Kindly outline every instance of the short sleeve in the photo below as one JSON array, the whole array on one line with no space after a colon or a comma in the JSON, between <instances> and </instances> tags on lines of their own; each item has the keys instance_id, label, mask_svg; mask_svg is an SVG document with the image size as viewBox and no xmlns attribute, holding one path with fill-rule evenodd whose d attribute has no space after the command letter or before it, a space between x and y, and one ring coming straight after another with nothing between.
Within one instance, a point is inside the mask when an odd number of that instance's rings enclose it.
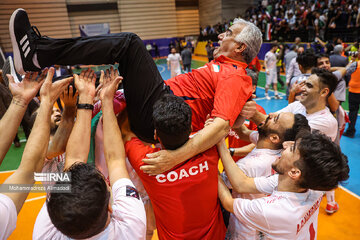
<instances>
[{"instance_id":1,"label":"short sleeve","mask_svg":"<svg viewBox=\"0 0 360 240\"><path fill-rule=\"evenodd\" d=\"M0 239L7 239L14 230L15 230L16 226L17 218L17 214L16 207L13 201L7 196L3 194L0 194L0 216L1 214L0 223Z\"/></svg>"},{"instance_id":2,"label":"short sleeve","mask_svg":"<svg viewBox=\"0 0 360 240\"><path fill-rule=\"evenodd\" d=\"M269 226L266 219L265 212L263 208L264 198L255 199L253 200L239 198L235 198L233 206L234 214L239 221L245 225L251 226L252 227L261 231L268 229L269 229Z\"/></svg>"},{"instance_id":3,"label":"short sleeve","mask_svg":"<svg viewBox=\"0 0 360 240\"><path fill-rule=\"evenodd\" d=\"M143 144L138 138L134 137L131 140L126 142L125 145L125 149L126 155L128 158L131 164L136 171L143 165L142 159L145 158L146 154L156 151L154 149L150 147Z\"/></svg>"},{"instance_id":4,"label":"short sleeve","mask_svg":"<svg viewBox=\"0 0 360 240\"><path fill-rule=\"evenodd\" d=\"M254 178L255 185L258 191L262 193L270 195L271 194L272 194L275 189L278 185L278 179L279 175L277 174L267 177L258 177Z\"/></svg>"},{"instance_id":5,"label":"short sleeve","mask_svg":"<svg viewBox=\"0 0 360 240\"><path fill-rule=\"evenodd\" d=\"M233 126L236 120L247 100L251 97L252 91L252 85L251 78L246 75L232 74L218 80L220 81L217 84L214 99L214 108L211 115L214 117L219 117L230 122L230 126Z\"/></svg>"},{"instance_id":6,"label":"short sleeve","mask_svg":"<svg viewBox=\"0 0 360 240\"><path fill-rule=\"evenodd\" d=\"M121 232L122 236L127 236L126 240L127 239L145 239L146 233L146 216L144 206L142 201L134 185L131 180L126 178L123 178L118 180L113 184L112 189L113 194L114 202L112 206L113 210L112 217L114 221L116 228L116 233L117 231Z\"/></svg>"},{"instance_id":7,"label":"short sleeve","mask_svg":"<svg viewBox=\"0 0 360 240\"><path fill-rule=\"evenodd\" d=\"M249 136L250 142L256 145L258 141L259 135L258 131L253 131Z\"/></svg>"},{"instance_id":8,"label":"short sleeve","mask_svg":"<svg viewBox=\"0 0 360 240\"><path fill-rule=\"evenodd\" d=\"M333 73L336 77L338 80L339 82L342 78L342 76L340 71L334 71Z\"/></svg>"}]
</instances>

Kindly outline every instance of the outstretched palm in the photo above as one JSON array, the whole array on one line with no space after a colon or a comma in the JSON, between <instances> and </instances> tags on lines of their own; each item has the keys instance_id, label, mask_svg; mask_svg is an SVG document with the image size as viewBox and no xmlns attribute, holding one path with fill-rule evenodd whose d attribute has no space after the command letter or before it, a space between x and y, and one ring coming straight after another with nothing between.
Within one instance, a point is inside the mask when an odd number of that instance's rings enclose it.
<instances>
[{"instance_id":1,"label":"outstretched palm","mask_svg":"<svg viewBox=\"0 0 360 240\"><path fill-rule=\"evenodd\" d=\"M18 83L15 82L13 76L12 76L8 74L7 76L9 79L9 88L13 96L13 98L24 103L25 104L27 104L35 97L43 83L46 76L48 70L46 68L40 75L36 72L29 72L27 73L22 81Z\"/></svg>"},{"instance_id":2,"label":"outstretched palm","mask_svg":"<svg viewBox=\"0 0 360 240\"><path fill-rule=\"evenodd\" d=\"M108 69L103 79L103 85L100 91L100 98L102 102L103 100L104 102L105 98L110 99L112 100L120 82L121 82L123 78L117 74L119 73L111 67L110 72Z\"/></svg>"}]
</instances>

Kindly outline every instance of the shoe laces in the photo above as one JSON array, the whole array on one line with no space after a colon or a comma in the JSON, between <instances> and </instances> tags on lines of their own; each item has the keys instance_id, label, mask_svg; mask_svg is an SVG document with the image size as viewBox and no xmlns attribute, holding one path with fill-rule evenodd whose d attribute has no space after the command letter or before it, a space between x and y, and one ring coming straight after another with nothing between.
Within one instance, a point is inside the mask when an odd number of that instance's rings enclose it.
<instances>
[{"instance_id":1,"label":"shoe laces","mask_svg":"<svg viewBox=\"0 0 360 240\"><path fill-rule=\"evenodd\" d=\"M36 39L40 39L42 37L37 27L36 26L32 26L31 29L30 33L32 37L34 37Z\"/></svg>"}]
</instances>

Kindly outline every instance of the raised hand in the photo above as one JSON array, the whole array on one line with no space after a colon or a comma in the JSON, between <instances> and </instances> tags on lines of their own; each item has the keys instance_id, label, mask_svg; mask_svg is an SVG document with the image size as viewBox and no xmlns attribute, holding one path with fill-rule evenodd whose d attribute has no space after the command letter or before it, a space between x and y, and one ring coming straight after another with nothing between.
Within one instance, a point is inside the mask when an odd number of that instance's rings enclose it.
<instances>
[{"instance_id":1,"label":"raised hand","mask_svg":"<svg viewBox=\"0 0 360 240\"><path fill-rule=\"evenodd\" d=\"M15 82L13 76L9 74L7 74L7 76L9 80L9 88L13 96L13 101L18 105L20 105L24 107L35 97L43 83L46 76L48 70L46 69L40 74L36 72L29 72L27 73L22 81L18 83Z\"/></svg>"},{"instance_id":2,"label":"raised hand","mask_svg":"<svg viewBox=\"0 0 360 240\"><path fill-rule=\"evenodd\" d=\"M78 92L79 96L79 103L83 104L85 103L92 104L96 92L95 89L95 85L96 77L94 71L89 68L90 69L84 70L82 71L80 75L74 74L75 84L75 86Z\"/></svg>"},{"instance_id":3,"label":"raised hand","mask_svg":"<svg viewBox=\"0 0 360 240\"><path fill-rule=\"evenodd\" d=\"M73 79L73 77L66 78L55 82L53 84L52 80L54 73L54 68L51 67L48 71L46 77L45 81L40 90L40 92L41 102L46 101L48 101L48 103L53 104L57 99L60 95L70 83Z\"/></svg>"},{"instance_id":4,"label":"raised hand","mask_svg":"<svg viewBox=\"0 0 360 240\"><path fill-rule=\"evenodd\" d=\"M77 90L74 95L73 90L74 92L74 90L72 86L70 84L69 88L66 88L62 94L61 93L60 98L63 102L65 106L65 108L68 107L75 107L77 102L77 98L78 94Z\"/></svg>"},{"instance_id":5,"label":"raised hand","mask_svg":"<svg viewBox=\"0 0 360 240\"><path fill-rule=\"evenodd\" d=\"M103 80L103 85L101 90L100 91L100 100L103 101L106 99L113 101L114 95L116 91L118 88L118 86L123 79L122 77L118 75L118 72L111 67L110 71L106 69L106 73Z\"/></svg>"}]
</instances>

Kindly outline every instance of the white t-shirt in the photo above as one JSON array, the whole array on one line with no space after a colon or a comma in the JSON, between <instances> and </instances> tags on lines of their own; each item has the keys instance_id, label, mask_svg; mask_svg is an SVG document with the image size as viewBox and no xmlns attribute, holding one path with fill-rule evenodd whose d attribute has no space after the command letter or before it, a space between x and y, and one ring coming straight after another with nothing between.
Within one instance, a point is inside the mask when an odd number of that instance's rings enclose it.
<instances>
[{"instance_id":1,"label":"white t-shirt","mask_svg":"<svg viewBox=\"0 0 360 240\"><path fill-rule=\"evenodd\" d=\"M277 59L275 54L270 51L268 52L267 52L265 56L265 60L267 67L267 69L276 71L276 65Z\"/></svg>"},{"instance_id":2,"label":"white t-shirt","mask_svg":"<svg viewBox=\"0 0 360 240\"><path fill-rule=\"evenodd\" d=\"M168 61L170 62L170 68L171 72L179 73L179 74L181 73L181 69L180 65L181 57L179 53L174 53L176 54L169 54L167 60Z\"/></svg>"},{"instance_id":3,"label":"white t-shirt","mask_svg":"<svg viewBox=\"0 0 360 240\"><path fill-rule=\"evenodd\" d=\"M307 114L305 106L300 103L299 101L295 101L284 108L278 111L277 112L277 113L286 112L290 112L294 114L298 113L303 115L307 118L310 128L313 129L318 130L329 137L334 141L336 138L338 130L338 125L337 121L328 108L326 106L324 109L317 112L311 114Z\"/></svg>"},{"instance_id":4,"label":"white t-shirt","mask_svg":"<svg viewBox=\"0 0 360 240\"><path fill-rule=\"evenodd\" d=\"M16 207L13 201L7 196L3 194L0 194L0 239L7 239L10 235L15 229L16 228L17 216L17 212Z\"/></svg>"},{"instance_id":5,"label":"white t-shirt","mask_svg":"<svg viewBox=\"0 0 360 240\"><path fill-rule=\"evenodd\" d=\"M233 207L235 216L245 225L249 225L258 231L258 236L263 235L263 239L298 239L311 240L316 239L317 232L317 223L319 208L323 194L322 192L310 190L304 193L285 192L277 191L278 179L278 174L268 177L255 178L255 183L258 190L266 194L271 194L271 196L252 200L244 199L239 198L235 199Z\"/></svg>"},{"instance_id":6,"label":"white t-shirt","mask_svg":"<svg viewBox=\"0 0 360 240\"><path fill-rule=\"evenodd\" d=\"M236 162L237 166L249 177L254 177L269 176L275 172L272 169L271 165L277 158L281 156L281 150L261 149L255 148L245 157L241 159ZM227 238L234 239L257 239L256 235L257 231L253 228L247 225L244 225L240 222L239 222L234 214L230 215L228 230L227 233ZM241 194L234 191L232 193L233 198L254 199L264 197L267 195L263 194ZM226 185L230 188L232 188L230 182L225 173L223 173L222 176Z\"/></svg>"},{"instance_id":7,"label":"white t-shirt","mask_svg":"<svg viewBox=\"0 0 360 240\"><path fill-rule=\"evenodd\" d=\"M112 190L114 201L113 206L112 204L113 211L110 222L104 231L88 239L99 239L103 240L108 239L127 239L131 240L136 239L145 239L146 233L146 219L144 206L141 200L136 197L127 194L128 187L134 188L134 186L130 179L123 178L116 181L113 186ZM40 239L38 240L47 239L67 240L71 238L64 235L59 231L56 228L52 223L48 213L46 203L45 203L39 213L34 226L33 235L33 240Z\"/></svg>"}]
</instances>

